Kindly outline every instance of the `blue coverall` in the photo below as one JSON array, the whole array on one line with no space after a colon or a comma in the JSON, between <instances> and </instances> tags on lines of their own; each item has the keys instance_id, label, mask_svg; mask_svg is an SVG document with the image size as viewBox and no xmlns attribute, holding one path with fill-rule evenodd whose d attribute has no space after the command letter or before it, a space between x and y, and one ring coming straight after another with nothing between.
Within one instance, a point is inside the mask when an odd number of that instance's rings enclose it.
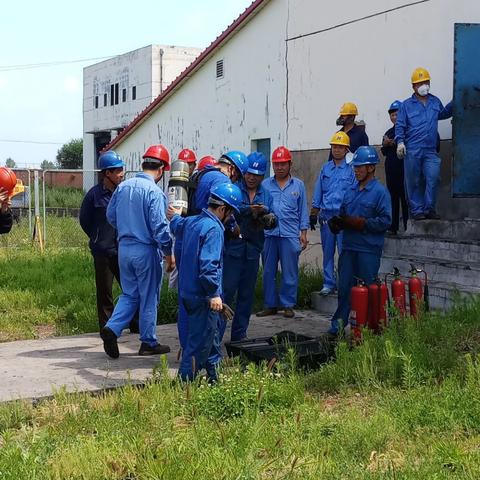
<instances>
[{"instance_id":1,"label":"blue coverall","mask_svg":"<svg viewBox=\"0 0 480 480\"><path fill-rule=\"evenodd\" d=\"M374 282L378 274L383 247L385 234L391 223L391 202L388 190L375 179L371 179L361 191L357 182L346 191L340 211L340 215L357 216L367 219L363 231L358 231L347 229L344 232L342 252L339 259L339 284L338 307L333 316L329 333L337 334L340 328L348 325L350 310L350 292L356 281L355 277L361 279L368 285Z\"/></svg>"},{"instance_id":2,"label":"blue coverall","mask_svg":"<svg viewBox=\"0 0 480 480\"><path fill-rule=\"evenodd\" d=\"M210 192L211 188L219 184L228 183L230 182L230 178L215 167L207 166L204 173L200 179L195 194L195 211L199 213L205 208L208 208L208 200L210 196ZM179 306L177 324L180 344L183 350L184 349L188 333L188 326L187 315L183 305L180 301ZM181 263L182 240L180 235L176 240L174 248L174 251L177 264L178 274L180 277L181 273L179 267Z\"/></svg>"},{"instance_id":3,"label":"blue coverall","mask_svg":"<svg viewBox=\"0 0 480 480\"><path fill-rule=\"evenodd\" d=\"M342 250L342 245L343 233L333 234L330 230L327 223L330 218L339 214L340 208L346 191L353 183L355 179L353 168L343 159L341 163L337 166L333 160L327 162L322 168L318 176L315 184L312 203L312 207L320 210L319 218L320 224L320 231L323 255L323 264L324 286L331 289L335 289L337 285L334 270L334 264L335 250L337 247L339 255Z\"/></svg>"},{"instance_id":4,"label":"blue coverall","mask_svg":"<svg viewBox=\"0 0 480 480\"><path fill-rule=\"evenodd\" d=\"M241 238L233 239L225 241L223 286L225 303L231 306L236 295L235 313L232 324L231 335L231 341L237 341L244 339L247 335L259 265L260 256L263 250L265 237L263 228L256 225L252 217L251 205L263 205L268 213L272 210L272 198L262 185L259 186L251 203L247 187L243 181L237 184L241 190L243 203L239 214L234 215L241 232Z\"/></svg>"},{"instance_id":5,"label":"blue coverall","mask_svg":"<svg viewBox=\"0 0 480 480\"><path fill-rule=\"evenodd\" d=\"M172 254L172 241L166 216L166 196L155 183L151 175L144 173L137 173L135 177L120 184L115 191L107 209L107 219L118 231L120 275L123 292L120 297L112 315L106 326L119 337L130 321L137 309L139 309L140 323L140 340L151 346L157 345L156 329L157 311L162 274L162 261L159 250L166 256Z\"/></svg>"},{"instance_id":6,"label":"blue coverall","mask_svg":"<svg viewBox=\"0 0 480 480\"><path fill-rule=\"evenodd\" d=\"M185 218L176 215L172 218L170 226L175 238L182 238L182 249L180 269L182 273L179 277L179 300L183 305L187 314L188 334L179 369L179 376L184 380L193 380L200 369L205 368L209 378L213 380L217 378L216 369L222 357L220 341L220 333L221 321L220 314L210 309L209 302L211 298L222 296L223 249L224 241L224 227L220 220L207 209L203 209L201 214Z\"/></svg>"},{"instance_id":7,"label":"blue coverall","mask_svg":"<svg viewBox=\"0 0 480 480\"><path fill-rule=\"evenodd\" d=\"M406 155L404 160L405 182L408 199L412 215L427 214L435 210L441 160L436 151L438 134L438 121L452 117L452 106L451 102L444 107L442 103L436 96L428 94L425 104L418 100L414 93L412 96L404 101L399 109L395 129L395 139L397 144L404 143L406 148Z\"/></svg>"},{"instance_id":8,"label":"blue coverall","mask_svg":"<svg viewBox=\"0 0 480 480\"><path fill-rule=\"evenodd\" d=\"M309 228L309 220L306 195L304 183L299 178L291 177L285 186L281 189L274 176L263 180L262 185L272 198L272 211L277 216L278 222L277 227L271 230L265 231L265 244L262 258L264 270L263 276L264 302L266 308L293 308L297 300L298 278L298 262L301 251L300 232ZM277 290L276 277L279 260L282 273L280 291Z\"/></svg>"}]
</instances>

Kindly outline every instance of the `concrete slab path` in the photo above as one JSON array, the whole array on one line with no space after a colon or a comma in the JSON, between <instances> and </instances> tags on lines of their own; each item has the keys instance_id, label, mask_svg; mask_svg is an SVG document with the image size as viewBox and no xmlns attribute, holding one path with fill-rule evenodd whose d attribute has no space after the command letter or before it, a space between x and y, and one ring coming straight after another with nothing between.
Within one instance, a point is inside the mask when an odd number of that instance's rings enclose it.
<instances>
[{"instance_id":1,"label":"concrete slab path","mask_svg":"<svg viewBox=\"0 0 480 480\"><path fill-rule=\"evenodd\" d=\"M141 357L137 354L139 347L138 335L126 333L119 339L120 358L116 360L108 358L103 351L103 345L97 333L66 337L57 337L40 340L19 341L0 344L0 370L1 374L0 391L0 401L8 401L20 399L36 400L50 396L56 391L62 388L69 392L82 391L95 391L122 386L128 383L141 384L150 377L159 360L159 356ZM314 311L297 311L295 319L285 319L282 315L263 318L252 317L249 333L250 338L272 335L283 330L290 330L295 332L314 336L326 331L329 325L328 318ZM158 337L161 343L170 345L172 351L167 357L169 370L174 375L178 367L177 355L179 347L176 324L158 326ZM231 336L227 330L225 338Z\"/></svg>"}]
</instances>

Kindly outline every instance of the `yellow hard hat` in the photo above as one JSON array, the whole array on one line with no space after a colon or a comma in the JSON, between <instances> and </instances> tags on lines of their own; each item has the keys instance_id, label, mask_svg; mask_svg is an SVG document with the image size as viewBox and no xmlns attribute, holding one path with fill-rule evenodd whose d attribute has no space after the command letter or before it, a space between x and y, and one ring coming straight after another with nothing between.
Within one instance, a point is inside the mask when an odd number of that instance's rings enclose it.
<instances>
[{"instance_id":1,"label":"yellow hard hat","mask_svg":"<svg viewBox=\"0 0 480 480\"><path fill-rule=\"evenodd\" d=\"M430 81L430 76L429 72L425 69L421 67L419 67L414 70L411 77L411 83L414 84L426 81Z\"/></svg>"},{"instance_id":2,"label":"yellow hard hat","mask_svg":"<svg viewBox=\"0 0 480 480\"><path fill-rule=\"evenodd\" d=\"M343 131L339 131L332 136L330 143L330 145L339 145L347 147L350 147L350 139L348 135L344 132Z\"/></svg>"},{"instance_id":3,"label":"yellow hard hat","mask_svg":"<svg viewBox=\"0 0 480 480\"><path fill-rule=\"evenodd\" d=\"M349 102L342 104L339 115L358 115L358 111L357 106L353 103Z\"/></svg>"}]
</instances>

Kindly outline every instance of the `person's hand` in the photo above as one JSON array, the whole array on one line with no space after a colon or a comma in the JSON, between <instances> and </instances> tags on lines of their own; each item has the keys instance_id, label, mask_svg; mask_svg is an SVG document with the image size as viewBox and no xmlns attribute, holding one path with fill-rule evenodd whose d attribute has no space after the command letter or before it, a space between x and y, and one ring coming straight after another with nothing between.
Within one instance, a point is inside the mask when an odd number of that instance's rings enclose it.
<instances>
[{"instance_id":1,"label":"person's hand","mask_svg":"<svg viewBox=\"0 0 480 480\"><path fill-rule=\"evenodd\" d=\"M302 231L300 235L300 242L302 251L303 251L307 248L308 244L307 233L306 231Z\"/></svg>"},{"instance_id":2,"label":"person's hand","mask_svg":"<svg viewBox=\"0 0 480 480\"><path fill-rule=\"evenodd\" d=\"M344 228L344 221L343 217L337 215L330 218L327 223L331 232L336 235L340 233Z\"/></svg>"},{"instance_id":3,"label":"person's hand","mask_svg":"<svg viewBox=\"0 0 480 480\"><path fill-rule=\"evenodd\" d=\"M348 229L358 231L362 231L364 228L366 223L366 219L364 217L354 216L345 216L343 219L345 228Z\"/></svg>"},{"instance_id":4,"label":"person's hand","mask_svg":"<svg viewBox=\"0 0 480 480\"><path fill-rule=\"evenodd\" d=\"M387 147L396 145L395 144L395 140L390 138L385 135L383 138L383 146Z\"/></svg>"},{"instance_id":5,"label":"person's hand","mask_svg":"<svg viewBox=\"0 0 480 480\"><path fill-rule=\"evenodd\" d=\"M222 311L223 307L223 303L221 297L215 297L210 299L209 304L211 310L218 312Z\"/></svg>"},{"instance_id":6,"label":"person's hand","mask_svg":"<svg viewBox=\"0 0 480 480\"><path fill-rule=\"evenodd\" d=\"M398 158L400 159L404 159L406 154L406 148L403 142L397 145L397 148L396 153Z\"/></svg>"},{"instance_id":7,"label":"person's hand","mask_svg":"<svg viewBox=\"0 0 480 480\"><path fill-rule=\"evenodd\" d=\"M318 221L318 217L320 210L320 209L313 207L312 207L310 211L309 222L311 231L315 231L316 229L316 227L315 227Z\"/></svg>"},{"instance_id":8,"label":"person's hand","mask_svg":"<svg viewBox=\"0 0 480 480\"><path fill-rule=\"evenodd\" d=\"M173 255L169 255L165 257L166 263L166 267L165 269L166 273L170 273L171 272L175 269L176 265L175 257Z\"/></svg>"},{"instance_id":9,"label":"person's hand","mask_svg":"<svg viewBox=\"0 0 480 480\"><path fill-rule=\"evenodd\" d=\"M0 188L0 209L2 213L6 213L9 209L11 205L11 200L9 197L7 190Z\"/></svg>"},{"instance_id":10,"label":"person's hand","mask_svg":"<svg viewBox=\"0 0 480 480\"><path fill-rule=\"evenodd\" d=\"M169 205L167 209L166 216L167 214L167 219L170 220L172 219L174 215L181 215L182 211L182 208L174 207L171 205Z\"/></svg>"},{"instance_id":11,"label":"person's hand","mask_svg":"<svg viewBox=\"0 0 480 480\"><path fill-rule=\"evenodd\" d=\"M262 215L263 214L267 213L267 209L262 205L258 204L253 204L255 205L250 205L250 208L252 216L255 219Z\"/></svg>"}]
</instances>

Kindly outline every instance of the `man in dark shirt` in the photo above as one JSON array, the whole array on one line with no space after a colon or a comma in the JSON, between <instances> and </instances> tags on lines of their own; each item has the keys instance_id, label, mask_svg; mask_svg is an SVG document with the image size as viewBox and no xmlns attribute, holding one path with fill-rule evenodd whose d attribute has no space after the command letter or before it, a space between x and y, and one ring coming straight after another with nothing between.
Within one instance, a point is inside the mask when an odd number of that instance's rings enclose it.
<instances>
[{"instance_id":1,"label":"man in dark shirt","mask_svg":"<svg viewBox=\"0 0 480 480\"><path fill-rule=\"evenodd\" d=\"M89 245L94 261L98 319L100 331L111 317L114 307L112 289L114 277L120 285L120 278L118 258L118 246L116 238L116 231L108 222L106 218L106 210L115 189L124 178L124 163L120 156L111 150L99 156L98 165L102 175L102 180L87 193L82 203L80 213L80 225L89 238ZM138 334L138 319L137 315L130 325L130 331Z\"/></svg>"},{"instance_id":2,"label":"man in dark shirt","mask_svg":"<svg viewBox=\"0 0 480 480\"><path fill-rule=\"evenodd\" d=\"M402 212L402 217L404 230L407 230L408 212L408 203L406 198L404 182L404 169L403 160L399 159L396 152L397 146L395 139L395 125L398 111L401 105L400 101L396 100L390 106L388 111L393 127L387 130L383 138L381 151L385 158L385 170L387 187L391 196L392 210L392 223L389 231L394 234L397 234L399 227L400 205Z\"/></svg>"},{"instance_id":3,"label":"man in dark shirt","mask_svg":"<svg viewBox=\"0 0 480 480\"><path fill-rule=\"evenodd\" d=\"M340 110L338 120L337 118L336 125L343 127L339 130L347 134L350 139L350 147L349 147L351 154L354 154L360 146L369 146L369 140L367 134L366 134L364 125L358 125L355 123L355 119L358 114L358 108L354 103L348 102L343 104Z\"/></svg>"},{"instance_id":4,"label":"man in dark shirt","mask_svg":"<svg viewBox=\"0 0 480 480\"><path fill-rule=\"evenodd\" d=\"M0 189L0 234L4 234L9 233L12 227L13 221L12 214L10 208L11 202L8 193L5 189Z\"/></svg>"}]
</instances>

